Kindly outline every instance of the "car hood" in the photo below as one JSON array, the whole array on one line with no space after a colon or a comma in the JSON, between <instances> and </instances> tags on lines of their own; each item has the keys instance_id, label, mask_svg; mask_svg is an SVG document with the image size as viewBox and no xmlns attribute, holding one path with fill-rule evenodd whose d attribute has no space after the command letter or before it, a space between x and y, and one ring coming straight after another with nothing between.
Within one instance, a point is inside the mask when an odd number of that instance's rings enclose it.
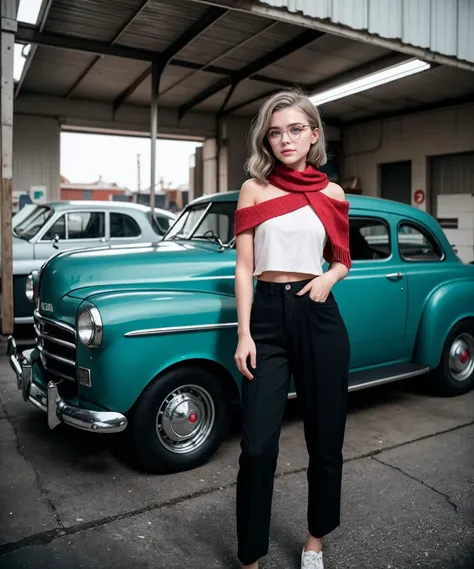
<instances>
[{"instance_id":1,"label":"car hood","mask_svg":"<svg viewBox=\"0 0 474 569\"><path fill-rule=\"evenodd\" d=\"M161 241L157 243L138 246L122 246L62 252L49 260L44 266L41 274L40 293L42 307L49 303L53 305L65 295L83 299L106 291L130 288L146 290L163 288L171 286L176 289L185 289L196 288L196 280L202 281L198 286L200 290L212 290L216 280L232 278L235 264L235 251L229 250L220 253L218 246L213 243Z\"/></svg>"}]
</instances>

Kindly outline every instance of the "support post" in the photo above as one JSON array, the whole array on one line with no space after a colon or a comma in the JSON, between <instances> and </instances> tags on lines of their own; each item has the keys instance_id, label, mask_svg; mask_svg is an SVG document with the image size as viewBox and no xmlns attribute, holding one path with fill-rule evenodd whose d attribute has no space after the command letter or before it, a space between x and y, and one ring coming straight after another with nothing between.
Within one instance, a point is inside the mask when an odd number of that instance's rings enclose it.
<instances>
[{"instance_id":1,"label":"support post","mask_svg":"<svg viewBox=\"0 0 474 569\"><path fill-rule=\"evenodd\" d=\"M1 34L0 64L1 74L0 97L1 132L0 131L1 165L0 217L1 233L1 318L2 334L6 335L13 333L14 320L13 297L13 267L12 244L12 164L13 142L13 109L14 81L13 74L15 33L17 28L16 15L16 0L0 0Z\"/></svg>"},{"instance_id":2,"label":"support post","mask_svg":"<svg viewBox=\"0 0 474 569\"><path fill-rule=\"evenodd\" d=\"M159 94L159 89L162 70L162 65L158 62L154 62L152 65L152 75L151 114L151 137L150 188L150 206L153 212L154 211L155 203L156 179L156 148L158 128L158 116Z\"/></svg>"}]
</instances>

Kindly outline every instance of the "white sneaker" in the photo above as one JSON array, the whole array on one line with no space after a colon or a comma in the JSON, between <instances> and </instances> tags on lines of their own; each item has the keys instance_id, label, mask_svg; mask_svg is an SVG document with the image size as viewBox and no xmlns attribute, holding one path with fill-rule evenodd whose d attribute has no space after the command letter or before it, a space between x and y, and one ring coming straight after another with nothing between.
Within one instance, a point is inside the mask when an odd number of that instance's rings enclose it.
<instances>
[{"instance_id":1,"label":"white sneaker","mask_svg":"<svg viewBox=\"0 0 474 569\"><path fill-rule=\"evenodd\" d=\"M303 548L301 559L301 569L324 569L322 554L322 551L318 553L310 550L305 552Z\"/></svg>"}]
</instances>

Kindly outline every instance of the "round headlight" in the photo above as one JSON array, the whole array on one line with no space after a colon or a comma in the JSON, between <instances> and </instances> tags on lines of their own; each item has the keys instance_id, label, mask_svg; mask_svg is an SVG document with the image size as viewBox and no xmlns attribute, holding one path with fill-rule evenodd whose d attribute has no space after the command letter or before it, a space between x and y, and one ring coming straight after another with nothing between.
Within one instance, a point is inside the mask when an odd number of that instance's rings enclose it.
<instances>
[{"instance_id":1,"label":"round headlight","mask_svg":"<svg viewBox=\"0 0 474 569\"><path fill-rule=\"evenodd\" d=\"M99 311L95 306L87 306L80 310L77 321L77 331L80 341L86 346L93 348L98 347L102 343L103 329L102 322Z\"/></svg>"},{"instance_id":2,"label":"round headlight","mask_svg":"<svg viewBox=\"0 0 474 569\"><path fill-rule=\"evenodd\" d=\"M34 283L33 276L34 275L30 274L27 276L25 290L26 297L30 302L34 302Z\"/></svg>"},{"instance_id":3,"label":"round headlight","mask_svg":"<svg viewBox=\"0 0 474 569\"><path fill-rule=\"evenodd\" d=\"M26 282L25 290L25 294L27 298L30 302L34 302L38 299L39 289L39 270L33 270L28 276Z\"/></svg>"}]
</instances>

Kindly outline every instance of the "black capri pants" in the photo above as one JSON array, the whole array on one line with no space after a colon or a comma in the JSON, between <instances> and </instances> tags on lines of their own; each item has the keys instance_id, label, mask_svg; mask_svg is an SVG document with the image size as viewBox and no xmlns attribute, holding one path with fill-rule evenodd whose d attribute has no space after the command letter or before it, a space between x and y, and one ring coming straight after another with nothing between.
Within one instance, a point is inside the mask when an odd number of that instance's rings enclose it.
<instances>
[{"instance_id":1,"label":"black capri pants","mask_svg":"<svg viewBox=\"0 0 474 569\"><path fill-rule=\"evenodd\" d=\"M342 478L342 451L346 419L348 379L350 348L347 330L332 292L324 303L317 303L307 294L300 297L295 295L308 281L285 283L273 283L258 281L251 312L250 330L257 349L256 369L252 371L254 378L251 382L244 377L242 388L242 435L236 498L237 518L238 558L245 566L252 563L268 553L270 519L274 477L278 458L280 430L292 375L303 414L305 439L309 455L307 520L309 533L315 537L322 537L336 528L340 522L341 482Z\"/></svg>"}]
</instances>

